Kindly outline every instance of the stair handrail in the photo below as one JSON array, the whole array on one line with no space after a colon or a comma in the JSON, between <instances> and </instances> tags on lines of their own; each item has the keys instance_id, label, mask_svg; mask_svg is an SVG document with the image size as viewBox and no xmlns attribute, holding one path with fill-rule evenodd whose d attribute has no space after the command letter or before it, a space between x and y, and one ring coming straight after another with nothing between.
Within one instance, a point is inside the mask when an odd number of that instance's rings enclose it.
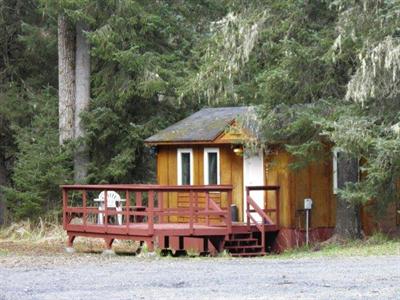
<instances>
[{"instance_id":1,"label":"stair handrail","mask_svg":"<svg viewBox=\"0 0 400 300\"><path fill-rule=\"evenodd\" d=\"M261 216L263 220L263 224L265 224L267 222L268 225L272 225L273 223L272 219L267 215L265 213L256 202L252 199L250 195L249 194L248 199L249 203L257 213Z\"/></svg>"},{"instance_id":2,"label":"stair handrail","mask_svg":"<svg viewBox=\"0 0 400 300\"><path fill-rule=\"evenodd\" d=\"M250 220L255 224L256 228L260 231L261 235L261 243L262 249L265 253L265 231L266 233L265 226L268 225L272 225L273 223L272 219L268 216L254 200L250 195L250 191L269 190L273 190L277 193L276 202L276 207L275 211L277 215L276 217L277 223L276 225L279 225L279 192L280 186L246 186L246 207L247 225L250 229ZM261 224L252 216L251 212L256 212L260 216L262 220ZM254 208L251 211L250 207Z\"/></svg>"},{"instance_id":3,"label":"stair handrail","mask_svg":"<svg viewBox=\"0 0 400 300\"><path fill-rule=\"evenodd\" d=\"M256 228L260 231L261 235L261 243L262 251L265 252L265 227L266 217L265 212L263 215L261 209L255 202L248 193L247 195L247 207L246 211L247 217L247 226L250 227L250 220L252 220L256 226ZM262 220L261 224L253 217L250 211L250 206L252 206L255 211L261 216Z\"/></svg>"}]
</instances>

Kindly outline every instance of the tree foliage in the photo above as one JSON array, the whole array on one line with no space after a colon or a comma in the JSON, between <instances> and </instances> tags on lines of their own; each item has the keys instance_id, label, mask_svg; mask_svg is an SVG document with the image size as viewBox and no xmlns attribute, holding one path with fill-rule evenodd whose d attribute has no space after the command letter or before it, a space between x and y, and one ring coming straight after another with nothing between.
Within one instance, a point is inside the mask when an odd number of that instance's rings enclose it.
<instances>
[{"instance_id":1,"label":"tree foliage","mask_svg":"<svg viewBox=\"0 0 400 300\"><path fill-rule=\"evenodd\" d=\"M181 118L199 106L189 101L177 106L178 88L186 79L188 71L191 67L190 57L193 46L198 43L210 20L219 18L226 12L222 2L205 0L185 3L178 1L94 1L78 0L58 1L38 0L22 1L2 1L0 5L0 43L3 47L0 62L0 127L0 160L8 161L10 185L4 190L10 212L17 218L38 217L59 206L59 184L71 181L71 151L83 142L89 146L90 162L88 182L107 182L112 183L153 181L154 177L154 160L144 146L143 140L158 130ZM68 144L61 148L57 146L57 100L55 91L57 87L57 17L61 13L72 23L83 21L91 27L87 35L92 47L91 55L92 61L91 102L90 111L83 115L87 134L85 138Z\"/></svg>"},{"instance_id":2,"label":"tree foliage","mask_svg":"<svg viewBox=\"0 0 400 300\"><path fill-rule=\"evenodd\" d=\"M71 151L84 141L90 152L89 182L141 182L154 180L154 162L143 143L145 138L204 105L257 105L261 146L266 147L272 143L283 143L287 149L299 158L300 166L322 158L318 154L323 147L334 144L362 161L363 181L350 185L342 191L346 198L358 202L373 198L384 204L397 199L396 182L400 175L399 146L399 96L397 87L399 82L399 14L400 4L398 0L322 1L247 1L239 0L159 1L17 0L3 0L0 7L0 159L7 167L7 176L10 182L6 194L11 212L18 217L38 216L57 206L58 183L71 181ZM90 30L86 33L91 45L91 104L88 112L83 115L86 137L61 148L57 146L57 15L64 14L72 24L82 21L89 25Z\"/></svg>"},{"instance_id":3,"label":"tree foliage","mask_svg":"<svg viewBox=\"0 0 400 300\"><path fill-rule=\"evenodd\" d=\"M326 145L334 145L362 161L363 181L349 185L340 192L349 201L364 202L375 198L383 210L389 202L398 201L396 183L399 177L397 153L399 113L398 98L399 62L398 51L399 1L337 1L253 1L251 7L251 14L246 13L249 9L248 4L238 1L232 8L231 16L240 16L239 26L229 28L240 33L227 33L237 43L241 41L235 35L245 32L246 24L257 24L257 16L265 16L262 27L258 27L257 38L250 51L235 72L228 72L231 62L216 55L200 59L197 73L192 77L204 79L199 83L195 81L193 92L198 97L197 87L207 81L215 85L205 83L205 87L221 93L212 92L211 103L253 103L260 104L257 110L261 135L259 146L267 147L272 144L285 144L285 148L299 158L294 167L299 167L322 158L319 154ZM227 30L221 26L217 32L213 32L203 49L217 49L216 54L225 55L229 39L223 38ZM238 46L237 51L231 50L233 58L241 53L243 47ZM199 90L206 93L202 98L209 101L207 89L203 87Z\"/></svg>"},{"instance_id":4,"label":"tree foliage","mask_svg":"<svg viewBox=\"0 0 400 300\"><path fill-rule=\"evenodd\" d=\"M13 179L13 188L6 188L5 192L11 212L16 218L36 217L57 211L61 206L59 199L59 189L58 185L65 183L67 179L71 177L70 155L68 151L60 151L58 144L58 113L57 99L55 91L49 88L39 93L32 95L26 95L26 99L31 107L32 115L31 123L27 126L20 126L16 123L12 128L15 133L15 140L18 150L15 157L16 161L13 170L12 181Z\"/></svg>"}]
</instances>

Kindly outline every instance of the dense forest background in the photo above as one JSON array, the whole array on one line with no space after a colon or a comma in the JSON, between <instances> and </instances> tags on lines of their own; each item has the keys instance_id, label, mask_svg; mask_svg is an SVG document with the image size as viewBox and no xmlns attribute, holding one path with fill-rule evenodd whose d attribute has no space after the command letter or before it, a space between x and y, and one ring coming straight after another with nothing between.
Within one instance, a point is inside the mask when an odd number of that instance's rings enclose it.
<instances>
[{"instance_id":1,"label":"dense forest background","mask_svg":"<svg viewBox=\"0 0 400 300\"><path fill-rule=\"evenodd\" d=\"M275 142L283 143L288 150L300 158L298 167L318 159L321 147L327 144L335 145L344 155L346 163L356 160L360 162L363 180L351 180L340 190L340 198L346 203L346 209L375 198L382 212L389 202L398 201L397 182L400 172L399 84L400 80L400 0L277 1L203 0L194 1L88 0L0 0L0 187L0 222L59 214L60 203L59 184L73 182L76 165L76 153L84 149L87 162L84 179L88 183L117 183L154 181L154 160L142 141L150 135L204 106L256 105L259 116L261 137L259 146L268 149L268 144ZM90 48L90 91L88 104L79 115L82 120L83 134L60 143L58 61L60 53L60 24L83 29L72 34L73 41L85 40Z\"/></svg>"}]
</instances>

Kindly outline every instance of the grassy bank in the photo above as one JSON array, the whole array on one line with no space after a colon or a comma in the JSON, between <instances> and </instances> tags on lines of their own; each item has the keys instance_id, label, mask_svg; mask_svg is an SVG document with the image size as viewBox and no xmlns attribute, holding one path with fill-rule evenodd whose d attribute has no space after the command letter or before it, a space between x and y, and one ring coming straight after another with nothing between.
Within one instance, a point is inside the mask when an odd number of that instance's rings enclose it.
<instances>
[{"instance_id":1,"label":"grassy bank","mask_svg":"<svg viewBox=\"0 0 400 300\"><path fill-rule=\"evenodd\" d=\"M0 228L0 255L13 254L31 254L40 255L63 254L66 244L67 236L61 225L57 224L53 222L40 219L38 222L22 221L24 222L14 223L7 227ZM100 239L78 237L74 243L74 247L77 253L101 253L104 249L104 241ZM131 241L116 241L113 246L116 251L123 254L130 254L135 253L138 247L136 243Z\"/></svg>"},{"instance_id":2,"label":"grassy bank","mask_svg":"<svg viewBox=\"0 0 400 300\"><path fill-rule=\"evenodd\" d=\"M301 247L285 251L279 255L273 255L268 257L290 258L313 257L328 256L326 257L345 256L368 256L391 255L400 255L400 239L392 239L381 233L377 233L372 236L361 240L354 240L331 243L321 243L319 244Z\"/></svg>"}]
</instances>

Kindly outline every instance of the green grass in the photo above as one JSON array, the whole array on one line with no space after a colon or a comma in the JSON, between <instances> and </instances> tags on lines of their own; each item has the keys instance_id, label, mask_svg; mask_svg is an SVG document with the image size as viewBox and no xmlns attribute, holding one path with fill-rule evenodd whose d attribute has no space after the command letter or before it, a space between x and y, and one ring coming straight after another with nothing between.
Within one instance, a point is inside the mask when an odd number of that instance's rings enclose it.
<instances>
[{"instance_id":1,"label":"green grass","mask_svg":"<svg viewBox=\"0 0 400 300\"><path fill-rule=\"evenodd\" d=\"M390 239L386 236L380 233L378 233L364 240L353 240L341 243L324 244L305 246L288 250L278 255L274 255L266 256L269 258L282 258L325 257L355 256L369 256L392 255L400 255L400 239Z\"/></svg>"},{"instance_id":2,"label":"green grass","mask_svg":"<svg viewBox=\"0 0 400 300\"><path fill-rule=\"evenodd\" d=\"M61 225L56 223L45 220L39 218L39 222L31 222L28 218L28 220L16 223L13 223L7 227L0 228L0 240L9 241L27 241L31 242L60 241L65 241L67 236Z\"/></svg>"},{"instance_id":3,"label":"green grass","mask_svg":"<svg viewBox=\"0 0 400 300\"><path fill-rule=\"evenodd\" d=\"M3 256L7 255L8 254L9 254L7 250L3 249L0 249L0 257Z\"/></svg>"}]
</instances>

